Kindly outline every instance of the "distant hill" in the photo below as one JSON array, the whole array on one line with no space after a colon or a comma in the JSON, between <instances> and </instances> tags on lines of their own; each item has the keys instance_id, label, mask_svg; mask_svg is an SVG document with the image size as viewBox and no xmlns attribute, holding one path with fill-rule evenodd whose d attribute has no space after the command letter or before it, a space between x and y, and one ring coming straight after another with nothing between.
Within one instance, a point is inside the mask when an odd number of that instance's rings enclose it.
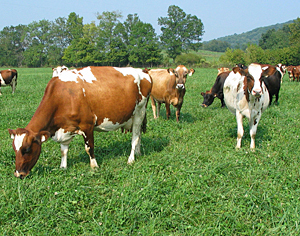
<instances>
[{"instance_id":1,"label":"distant hill","mask_svg":"<svg viewBox=\"0 0 300 236\"><path fill-rule=\"evenodd\" d=\"M273 25L264 27L260 27L250 31L242 33L243 34L236 34L218 38L215 40L223 41L229 43L231 46L231 48L242 48L242 49L246 48L248 43L254 44L258 44L262 34L267 32L268 30L273 29L277 30L283 27L284 25L293 23L294 21L292 20L284 23L280 23ZM207 41L203 44L210 42L211 41Z\"/></svg>"}]
</instances>

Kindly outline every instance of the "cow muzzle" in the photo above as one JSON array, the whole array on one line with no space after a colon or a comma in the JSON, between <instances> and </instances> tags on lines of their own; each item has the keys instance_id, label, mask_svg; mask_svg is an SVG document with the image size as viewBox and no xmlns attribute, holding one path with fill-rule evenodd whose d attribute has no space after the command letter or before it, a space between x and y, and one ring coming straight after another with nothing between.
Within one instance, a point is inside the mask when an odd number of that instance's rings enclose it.
<instances>
[{"instance_id":1,"label":"cow muzzle","mask_svg":"<svg viewBox=\"0 0 300 236\"><path fill-rule=\"evenodd\" d=\"M262 93L262 90L252 90L252 95L256 97L261 97Z\"/></svg>"},{"instance_id":2,"label":"cow muzzle","mask_svg":"<svg viewBox=\"0 0 300 236\"><path fill-rule=\"evenodd\" d=\"M207 105L203 103L203 104L200 105L205 108L208 107Z\"/></svg>"},{"instance_id":3,"label":"cow muzzle","mask_svg":"<svg viewBox=\"0 0 300 236\"><path fill-rule=\"evenodd\" d=\"M177 84L176 87L177 89L181 90L185 88L184 84Z\"/></svg>"},{"instance_id":4,"label":"cow muzzle","mask_svg":"<svg viewBox=\"0 0 300 236\"><path fill-rule=\"evenodd\" d=\"M20 173L17 169L14 173L14 176L21 179L25 178L29 173L25 173L24 171L20 171Z\"/></svg>"}]
</instances>

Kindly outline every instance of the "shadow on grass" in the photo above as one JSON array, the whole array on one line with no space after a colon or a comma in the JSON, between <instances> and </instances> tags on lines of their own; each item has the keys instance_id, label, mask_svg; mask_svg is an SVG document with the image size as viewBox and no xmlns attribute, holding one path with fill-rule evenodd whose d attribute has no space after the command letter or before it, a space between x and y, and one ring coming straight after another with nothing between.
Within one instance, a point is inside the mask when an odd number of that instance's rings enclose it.
<instances>
[{"instance_id":1,"label":"shadow on grass","mask_svg":"<svg viewBox=\"0 0 300 236\"><path fill-rule=\"evenodd\" d=\"M129 157L131 150L131 133L122 135L129 135L126 137L121 137L122 140L112 141L110 140L107 145L103 138L105 145L101 145L98 139L95 143L95 150L94 148L95 157L99 166L101 166L105 160L114 159L118 159L123 156ZM169 143L168 137L155 137L153 138L145 137L144 138L142 134L141 147L141 156L149 155L156 152L161 152ZM68 162L68 168L78 165L80 163L85 163L88 168L90 164L88 155L85 151L84 147L85 146L81 145L78 156L74 156L69 153ZM35 166L35 174L40 176L44 176L45 174L53 172L59 169L59 165L55 167L53 161L51 165L46 165L40 164ZM79 143L70 144L70 151L72 150L72 146L77 145ZM61 158L60 156L53 158ZM121 138L116 137L117 140ZM128 163L126 161L124 164ZM60 148L60 146L57 147ZM138 156L135 157L138 158Z\"/></svg>"}]
</instances>

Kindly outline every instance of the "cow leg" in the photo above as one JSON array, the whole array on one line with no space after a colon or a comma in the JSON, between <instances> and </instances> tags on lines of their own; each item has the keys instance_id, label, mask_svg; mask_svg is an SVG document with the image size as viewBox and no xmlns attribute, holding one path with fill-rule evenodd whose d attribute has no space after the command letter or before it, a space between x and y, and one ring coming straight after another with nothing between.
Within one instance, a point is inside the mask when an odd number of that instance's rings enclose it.
<instances>
[{"instance_id":1,"label":"cow leg","mask_svg":"<svg viewBox=\"0 0 300 236\"><path fill-rule=\"evenodd\" d=\"M180 114L181 106L181 105L179 105L177 106L176 115L176 119L178 123L179 121Z\"/></svg>"},{"instance_id":2,"label":"cow leg","mask_svg":"<svg viewBox=\"0 0 300 236\"><path fill-rule=\"evenodd\" d=\"M161 105L161 102L157 102L157 117L159 117Z\"/></svg>"},{"instance_id":3,"label":"cow leg","mask_svg":"<svg viewBox=\"0 0 300 236\"><path fill-rule=\"evenodd\" d=\"M154 119L157 119L158 116L156 116L156 103L155 99L151 96L150 95L152 109L153 113Z\"/></svg>"},{"instance_id":4,"label":"cow leg","mask_svg":"<svg viewBox=\"0 0 300 236\"><path fill-rule=\"evenodd\" d=\"M257 130L258 122L259 124L260 117L256 117L255 119L251 118L253 119L250 119L249 123L250 133L251 141L250 145L250 149L253 149L251 150L255 149L255 138Z\"/></svg>"},{"instance_id":5,"label":"cow leg","mask_svg":"<svg viewBox=\"0 0 300 236\"><path fill-rule=\"evenodd\" d=\"M67 167L67 155L69 148L69 143L70 143L72 139L67 142L61 143L61 155L62 155L60 168L62 168L66 169Z\"/></svg>"},{"instance_id":6,"label":"cow leg","mask_svg":"<svg viewBox=\"0 0 300 236\"><path fill-rule=\"evenodd\" d=\"M0 87L0 97L2 95L1 90L1 84Z\"/></svg>"},{"instance_id":7,"label":"cow leg","mask_svg":"<svg viewBox=\"0 0 300 236\"><path fill-rule=\"evenodd\" d=\"M167 121L169 119L170 115L170 105L167 101L165 104L166 108L166 113Z\"/></svg>"},{"instance_id":8,"label":"cow leg","mask_svg":"<svg viewBox=\"0 0 300 236\"><path fill-rule=\"evenodd\" d=\"M85 145L85 150L86 152L89 156L90 160L90 164L91 168L97 168L99 167L95 158L94 153L94 142L93 129L91 129L91 130L87 132L83 132L82 136L84 137Z\"/></svg>"},{"instance_id":9,"label":"cow leg","mask_svg":"<svg viewBox=\"0 0 300 236\"><path fill-rule=\"evenodd\" d=\"M133 118L132 130L132 134L131 151L130 155L128 159L127 164L132 164L134 161L134 156L135 154L140 155L140 151L141 135L141 127L146 113L146 109L145 104L143 106L141 103L141 105L136 112Z\"/></svg>"},{"instance_id":10,"label":"cow leg","mask_svg":"<svg viewBox=\"0 0 300 236\"><path fill-rule=\"evenodd\" d=\"M14 94L16 87L16 78L15 76L12 80L12 86L11 84L12 88L12 94Z\"/></svg>"},{"instance_id":11,"label":"cow leg","mask_svg":"<svg viewBox=\"0 0 300 236\"><path fill-rule=\"evenodd\" d=\"M244 133L243 124L243 116L240 112L236 111L236 115L237 127L237 143L236 147L237 149L241 148L241 141Z\"/></svg>"}]
</instances>

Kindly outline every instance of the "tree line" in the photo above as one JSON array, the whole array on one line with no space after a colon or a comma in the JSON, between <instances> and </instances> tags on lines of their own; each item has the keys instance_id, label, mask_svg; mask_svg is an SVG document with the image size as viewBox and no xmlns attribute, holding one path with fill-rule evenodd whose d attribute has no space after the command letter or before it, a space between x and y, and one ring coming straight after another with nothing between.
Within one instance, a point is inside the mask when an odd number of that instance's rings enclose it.
<instances>
[{"instance_id":1,"label":"tree line","mask_svg":"<svg viewBox=\"0 0 300 236\"><path fill-rule=\"evenodd\" d=\"M245 50L237 49L233 49L227 48L227 49L224 55L220 57L220 61L226 64L234 65L238 63L247 64L254 62L265 64L272 64L274 65L280 63L287 65L300 65L300 43L299 39L300 35L300 18L298 18L292 23L284 26L280 29L277 30L273 29L268 30L265 34L262 34L261 38L258 45L254 44L249 44Z\"/></svg>"},{"instance_id":2,"label":"tree line","mask_svg":"<svg viewBox=\"0 0 300 236\"><path fill-rule=\"evenodd\" d=\"M68 18L60 17L53 21L45 20L35 21L27 25L10 26L4 27L0 34L0 65L4 66L25 67L41 67L63 65L79 67L88 65L131 66L154 66L167 63L172 59L173 60L182 53L191 50L198 50L201 46L202 36L204 32L203 23L197 17L185 13L182 9L174 5L168 7L167 17L160 17L157 22L161 27L161 35L157 35L151 24L142 22L137 14L129 14L124 22L121 22L122 14L117 11L97 13L97 23L93 22L87 24L83 24L83 18L73 12L69 14Z\"/></svg>"}]
</instances>

